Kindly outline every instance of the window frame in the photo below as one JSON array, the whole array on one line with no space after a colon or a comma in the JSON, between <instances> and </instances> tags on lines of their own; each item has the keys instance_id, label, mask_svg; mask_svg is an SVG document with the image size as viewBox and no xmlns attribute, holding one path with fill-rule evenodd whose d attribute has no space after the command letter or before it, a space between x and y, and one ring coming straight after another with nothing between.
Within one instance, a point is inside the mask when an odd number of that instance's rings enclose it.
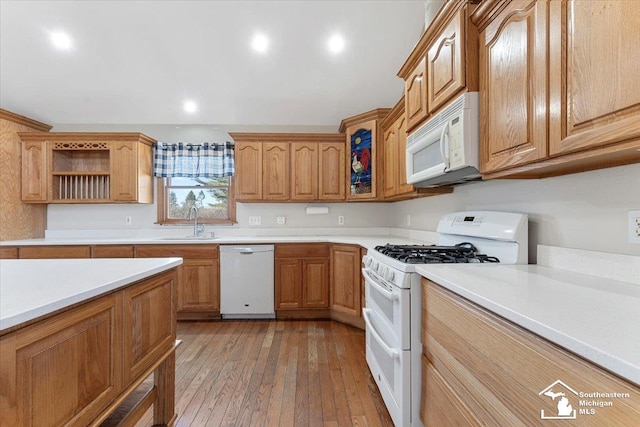
<instances>
[{"instance_id":1,"label":"window frame","mask_svg":"<svg viewBox=\"0 0 640 427\"><path fill-rule=\"evenodd\" d=\"M168 197L169 178L157 178L156 182L157 192L157 224L164 225L189 225L193 223L185 218L179 219L169 218L167 205ZM227 209L228 215L228 219L198 218L198 224L225 225L237 223L236 218L236 205L234 183L233 177L229 177L228 198L227 197L228 205Z\"/></svg>"}]
</instances>

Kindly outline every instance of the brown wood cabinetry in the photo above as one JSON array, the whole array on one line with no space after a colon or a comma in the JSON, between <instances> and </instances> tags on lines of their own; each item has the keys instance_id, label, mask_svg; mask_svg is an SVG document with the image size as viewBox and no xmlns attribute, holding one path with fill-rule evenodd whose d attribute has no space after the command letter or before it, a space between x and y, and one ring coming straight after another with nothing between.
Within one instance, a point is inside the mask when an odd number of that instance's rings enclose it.
<instances>
[{"instance_id":1,"label":"brown wood cabinetry","mask_svg":"<svg viewBox=\"0 0 640 427\"><path fill-rule=\"evenodd\" d=\"M275 248L275 306L278 317L328 317L329 299L329 245L325 244L278 244ZM304 310L307 314L299 312Z\"/></svg>"},{"instance_id":2,"label":"brown wood cabinetry","mask_svg":"<svg viewBox=\"0 0 640 427\"><path fill-rule=\"evenodd\" d=\"M294 142L291 145L291 201L312 201L318 199L318 143Z\"/></svg>"},{"instance_id":3,"label":"brown wood cabinetry","mask_svg":"<svg viewBox=\"0 0 640 427\"><path fill-rule=\"evenodd\" d=\"M340 134L240 133L231 133L235 143L236 178L235 176L236 199L241 202L271 202L328 201L345 200L344 172L344 136Z\"/></svg>"},{"instance_id":4,"label":"brown wood cabinetry","mask_svg":"<svg viewBox=\"0 0 640 427\"><path fill-rule=\"evenodd\" d=\"M546 72L548 68L547 51L548 2L530 1L512 1L480 32L480 109L482 116L480 123L480 170L484 173L532 162L547 157L547 89Z\"/></svg>"},{"instance_id":5,"label":"brown wood cabinetry","mask_svg":"<svg viewBox=\"0 0 640 427\"><path fill-rule=\"evenodd\" d=\"M262 191L263 175L263 158L262 154L263 146L262 142L246 141L241 141L232 135L235 141L234 158L235 156L235 169L234 184L237 201L257 201L263 199Z\"/></svg>"},{"instance_id":6,"label":"brown wood cabinetry","mask_svg":"<svg viewBox=\"0 0 640 427\"><path fill-rule=\"evenodd\" d=\"M435 113L450 100L462 91L478 91L478 36L476 27L470 23L469 18L477 5L467 0L454 0L445 3L438 12L430 25L422 36L398 73L405 82L405 107L407 123L407 130L411 131L425 122L428 117Z\"/></svg>"},{"instance_id":7,"label":"brown wood cabinetry","mask_svg":"<svg viewBox=\"0 0 640 427\"><path fill-rule=\"evenodd\" d=\"M128 202L153 203L152 145L155 141L145 135L137 133L69 133L19 132L22 143L22 201L33 203L111 203Z\"/></svg>"},{"instance_id":8,"label":"brown wood cabinetry","mask_svg":"<svg viewBox=\"0 0 640 427\"><path fill-rule=\"evenodd\" d=\"M219 253L219 245L170 245L135 245L135 257L139 258L162 257L183 257L183 264L178 268L177 303L178 319L211 319L220 317Z\"/></svg>"},{"instance_id":9,"label":"brown wood cabinetry","mask_svg":"<svg viewBox=\"0 0 640 427\"><path fill-rule=\"evenodd\" d=\"M331 249L331 304L332 318L364 328L361 311L362 307L361 292L361 256L360 247L356 245L334 244Z\"/></svg>"},{"instance_id":10,"label":"brown wood cabinetry","mask_svg":"<svg viewBox=\"0 0 640 427\"><path fill-rule=\"evenodd\" d=\"M4 246L0 248L0 259L17 259L18 257L18 247Z\"/></svg>"},{"instance_id":11,"label":"brown wood cabinetry","mask_svg":"<svg viewBox=\"0 0 640 427\"><path fill-rule=\"evenodd\" d=\"M52 127L10 112L0 108L0 182L4 183L0 188L0 240L4 241L44 237L47 209L45 205L23 203L22 197L23 191L30 196L35 194L36 199L45 192L45 188L40 188L41 182L39 178L24 177L24 172L21 167L23 155L25 155L18 132L34 131L47 132ZM41 173L44 169L30 171L35 175ZM34 152L29 153L37 157L42 154ZM44 166L46 162L44 160L40 163Z\"/></svg>"},{"instance_id":12,"label":"brown wood cabinetry","mask_svg":"<svg viewBox=\"0 0 640 427\"><path fill-rule=\"evenodd\" d=\"M20 259L44 259L67 258L91 258L91 250L90 246L80 245L57 245L55 246L21 246L18 251Z\"/></svg>"},{"instance_id":13,"label":"brown wood cabinetry","mask_svg":"<svg viewBox=\"0 0 640 427\"><path fill-rule=\"evenodd\" d=\"M290 177L290 153L288 144L285 142L269 142L263 144L263 167L262 186L263 190L262 199L266 200L283 201L289 200L290 196L290 189L289 185Z\"/></svg>"},{"instance_id":14,"label":"brown wood cabinetry","mask_svg":"<svg viewBox=\"0 0 640 427\"><path fill-rule=\"evenodd\" d=\"M598 409L594 415L578 415L581 426L622 425L640 425L640 388L605 371L553 344L491 313L427 280L423 280L422 317L423 368L421 413L424 425L441 425L443 419L456 421L458 425L537 425L541 420L541 409L547 414L557 414L556 401L539 394L559 379L576 392L604 392L629 393L630 398L616 399L614 406ZM565 392L574 409L578 410L578 398L560 384L557 391ZM564 425L568 420L543 420L550 425Z\"/></svg>"},{"instance_id":15,"label":"brown wood cabinetry","mask_svg":"<svg viewBox=\"0 0 640 427\"><path fill-rule=\"evenodd\" d=\"M345 146L344 142L321 142L319 146L318 181L318 191L320 200L331 201L341 201L345 200L346 191L345 176L344 172L346 167Z\"/></svg>"},{"instance_id":16,"label":"brown wood cabinetry","mask_svg":"<svg viewBox=\"0 0 640 427\"><path fill-rule=\"evenodd\" d=\"M383 131L381 125L382 120L391 110L387 108L381 108L344 119L340 125L340 132L344 132L346 136L347 164L345 177L347 182L346 201L374 201L383 198L383 171L385 166L383 149L378 140L383 138Z\"/></svg>"},{"instance_id":17,"label":"brown wood cabinetry","mask_svg":"<svg viewBox=\"0 0 640 427\"><path fill-rule=\"evenodd\" d=\"M634 2L606 0L596 2L578 1L491 1L482 2L472 19L480 29L480 85L481 91L480 168L484 178L516 177L537 178L640 162L640 86L635 75L640 66L637 49L640 39L640 13Z\"/></svg>"},{"instance_id":18,"label":"brown wood cabinetry","mask_svg":"<svg viewBox=\"0 0 640 427\"><path fill-rule=\"evenodd\" d=\"M128 286L123 290L103 296L4 335L0 339L0 376L2 383L0 406L0 425L23 426L52 426L57 425L84 426L99 423L115 410L142 381L155 370L154 379L157 387L145 400L147 407L155 403L155 422L161 424L174 423L174 370L165 369L174 365L175 337L174 270Z\"/></svg>"},{"instance_id":19,"label":"brown wood cabinetry","mask_svg":"<svg viewBox=\"0 0 640 427\"><path fill-rule=\"evenodd\" d=\"M95 245L91 247L91 254L92 258L134 258L134 245Z\"/></svg>"}]
</instances>

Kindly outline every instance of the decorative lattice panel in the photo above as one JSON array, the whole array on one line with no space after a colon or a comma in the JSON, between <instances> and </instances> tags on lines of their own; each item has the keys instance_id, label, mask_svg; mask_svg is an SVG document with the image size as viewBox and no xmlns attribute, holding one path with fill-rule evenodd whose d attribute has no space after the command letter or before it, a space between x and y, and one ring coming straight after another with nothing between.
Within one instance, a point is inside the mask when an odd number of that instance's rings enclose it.
<instances>
[{"instance_id":1,"label":"decorative lattice panel","mask_svg":"<svg viewBox=\"0 0 640 427\"><path fill-rule=\"evenodd\" d=\"M52 145L54 150L104 150L109 148L108 142L56 142Z\"/></svg>"}]
</instances>

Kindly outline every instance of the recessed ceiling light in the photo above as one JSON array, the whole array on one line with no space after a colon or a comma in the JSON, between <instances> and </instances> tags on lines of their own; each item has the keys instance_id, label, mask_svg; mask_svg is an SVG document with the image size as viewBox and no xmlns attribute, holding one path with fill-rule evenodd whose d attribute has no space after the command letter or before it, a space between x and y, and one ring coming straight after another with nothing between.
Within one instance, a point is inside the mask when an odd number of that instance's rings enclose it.
<instances>
[{"instance_id":1,"label":"recessed ceiling light","mask_svg":"<svg viewBox=\"0 0 640 427\"><path fill-rule=\"evenodd\" d=\"M253 39L251 43L252 48L257 52L262 53L266 53L267 49L268 51L269 41L268 39L265 35L261 34L256 34Z\"/></svg>"},{"instance_id":2,"label":"recessed ceiling light","mask_svg":"<svg viewBox=\"0 0 640 427\"><path fill-rule=\"evenodd\" d=\"M330 52L335 54L339 53L343 51L345 47L345 41L344 39L341 35L338 34L334 35L328 40L327 47Z\"/></svg>"},{"instance_id":3,"label":"recessed ceiling light","mask_svg":"<svg viewBox=\"0 0 640 427\"><path fill-rule=\"evenodd\" d=\"M186 101L184 104L184 108L185 112L189 113L193 113L196 112L197 108L197 104L193 101Z\"/></svg>"},{"instance_id":4,"label":"recessed ceiling light","mask_svg":"<svg viewBox=\"0 0 640 427\"><path fill-rule=\"evenodd\" d=\"M57 31L51 33L50 37L51 41L56 48L60 50L70 50L72 45L71 38L64 32Z\"/></svg>"}]
</instances>

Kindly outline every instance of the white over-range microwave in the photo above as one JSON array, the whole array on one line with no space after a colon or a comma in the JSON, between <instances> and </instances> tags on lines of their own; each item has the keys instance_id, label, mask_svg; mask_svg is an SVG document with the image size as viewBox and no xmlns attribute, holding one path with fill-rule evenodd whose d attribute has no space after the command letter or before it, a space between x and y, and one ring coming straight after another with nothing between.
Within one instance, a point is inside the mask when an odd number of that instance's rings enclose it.
<instances>
[{"instance_id":1,"label":"white over-range microwave","mask_svg":"<svg viewBox=\"0 0 640 427\"><path fill-rule=\"evenodd\" d=\"M416 187L434 187L464 183L480 178L478 167L479 125L478 102L478 92L467 92L461 95L409 135L407 139L406 160L407 183L412 184Z\"/></svg>"}]
</instances>

